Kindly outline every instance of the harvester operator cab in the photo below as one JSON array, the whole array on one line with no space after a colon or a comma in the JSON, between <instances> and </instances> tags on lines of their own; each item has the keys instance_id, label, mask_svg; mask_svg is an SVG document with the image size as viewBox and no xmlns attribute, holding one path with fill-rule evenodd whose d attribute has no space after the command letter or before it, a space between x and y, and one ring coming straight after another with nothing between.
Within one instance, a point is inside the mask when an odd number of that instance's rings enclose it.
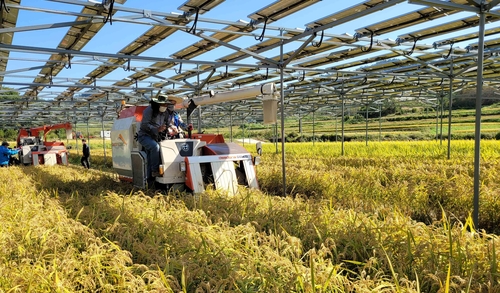
<instances>
[{"instance_id":1,"label":"harvester operator cab","mask_svg":"<svg viewBox=\"0 0 500 293\"><path fill-rule=\"evenodd\" d=\"M32 145L30 146L37 145L41 145L40 138L31 136L29 137L20 138L19 144L21 145L19 146L25 146Z\"/></svg>"}]
</instances>

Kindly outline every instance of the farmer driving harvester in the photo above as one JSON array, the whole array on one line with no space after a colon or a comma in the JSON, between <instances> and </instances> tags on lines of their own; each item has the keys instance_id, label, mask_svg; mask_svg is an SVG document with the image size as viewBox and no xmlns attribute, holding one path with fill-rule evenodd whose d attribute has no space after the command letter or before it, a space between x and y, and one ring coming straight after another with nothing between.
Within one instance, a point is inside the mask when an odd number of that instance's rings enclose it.
<instances>
[{"instance_id":1,"label":"farmer driving harvester","mask_svg":"<svg viewBox=\"0 0 500 293\"><path fill-rule=\"evenodd\" d=\"M148 178L156 177L160 176L159 168L160 162L160 147L158 143L166 131L169 138L180 137L183 129L185 130L192 129L192 127L185 124L179 114L174 111L175 104L183 99L174 96L162 94L159 94L152 98L148 107L143 111L142 120L137 135L137 140L146 150L148 161L148 166L147 174Z\"/></svg>"}]
</instances>

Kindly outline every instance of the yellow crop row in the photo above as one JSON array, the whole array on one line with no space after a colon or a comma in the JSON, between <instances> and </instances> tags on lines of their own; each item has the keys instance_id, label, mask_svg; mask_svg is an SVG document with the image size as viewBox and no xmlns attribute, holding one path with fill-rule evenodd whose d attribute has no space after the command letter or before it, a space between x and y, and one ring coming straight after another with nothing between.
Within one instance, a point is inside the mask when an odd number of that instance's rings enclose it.
<instances>
[{"instance_id":1,"label":"yellow crop row","mask_svg":"<svg viewBox=\"0 0 500 293\"><path fill-rule=\"evenodd\" d=\"M500 240L496 234L500 223L498 209L500 159L498 142L484 141L481 145L480 227L473 227L471 219L474 169L474 141L451 141L451 158L447 160L447 143L428 142L339 143L287 144L284 149L285 165L283 169L281 144L265 144L261 165L256 167L262 191L243 189L233 197L210 190L200 195L134 189L131 185L116 181L114 174L104 166L104 153L94 147L92 158L96 168L88 170L78 165L0 168L0 291L7 292L447 292L495 292L500 290L498 261ZM286 188L283 188L283 170L286 175Z\"/></svg>"}]
</instances>

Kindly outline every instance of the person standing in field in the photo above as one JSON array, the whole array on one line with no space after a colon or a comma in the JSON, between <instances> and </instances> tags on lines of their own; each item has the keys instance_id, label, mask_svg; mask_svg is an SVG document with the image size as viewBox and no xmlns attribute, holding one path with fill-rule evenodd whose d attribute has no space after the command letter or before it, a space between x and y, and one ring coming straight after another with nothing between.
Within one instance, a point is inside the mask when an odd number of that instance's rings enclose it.
<instances>
[{"instance_id":1,"label":"person standing in field","mask_svg":"<svg viewBox=\"0 0 500 293\"><path fill-rule=\"evenodd\" d=\"M12 150L8 148L9 144L7 141L3 141L1 146L0 147L0 167L8 167L9 165L10 159L12 155L14 155L18 154L19 150L20 149L16 149Z\"/></svg>"},{"instance_id":2,"label":"person standing in field","mask_svg":"<svg viewBox=\"0 0 500 293\"><path fill-rule=\"evenodd\" d=\"M89 160L90 154L90 150L88 144L87 144L85 139L82 139L82 143L83 145L81 162L82 166L88 169L90 169L90 164Z\"/></svg>"}]
</instances>

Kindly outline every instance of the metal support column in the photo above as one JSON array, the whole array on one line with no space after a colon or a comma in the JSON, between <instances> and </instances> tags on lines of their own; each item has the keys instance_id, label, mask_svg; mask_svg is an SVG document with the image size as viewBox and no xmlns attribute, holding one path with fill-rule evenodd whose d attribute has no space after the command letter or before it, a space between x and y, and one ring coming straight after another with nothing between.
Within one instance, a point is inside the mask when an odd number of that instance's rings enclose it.
<instances>
[{"instance_id":1,"label":"metal support column","mask_svg":"<svg viewBox=\"0 0 500 293\"><path fill-rule=\"evenodd\" d=\"M342 157L345 153L344 150L344 144L345 122L345 104L344 95L342 92L341 97L341 104L342 102L341 109L342 113L341 120L341 153ZM342 87L342 91L343 93L343 89Z\"/></svg>"},{"instance_id":2,"label":"metal support column","mask_svg":"<svg viewBox=\"0 0 500 293\"><path fill-rule=\"evenodd\" d=\"M106 110L106 107L102 108L101 107L98 111L98 113L101 117L101 122L102 138L103 142L104 160L104 165L107 166L106 161L106 146L105 139L104 122L104 118Z\"/></svg>"},{"instance_id":3,"label":"metal support column","mask_svg":"<svg viewBox=\"0 0 500 293\"><path fill-rule=\"evenodd\" d=\"M89 126L89 117L87 117L86 120L87 138L87 140L90 145L90 141Z\"/></svg>"},{"instance_id":4,"label":"metal support column","mask_svg":"<svg viewBox=\"0 0 500 293\"><path fill-rule=\"evenodd\" d=\"M284 107L284 65L283 61L284 47L283 49L284 42L282 38L280 46L280 82L281 116L281 134L282 156L282 166L283 188L283 196L287 195L286 194L286 177L285 156L285 133L284 116L285 116ZM284 35L283 34L283 30L280 31L280 36Z\"/></svg>"},{"instance_id":5,"label":"metal support column","mask_svg":"<svg viewBox=\"0 0 500 293\"><path fill-rule=\"evenodd\" d=\"M452 113L452 102L453 82L453 59L451 59L450 66L450 70L449 89L449 104L448 123L448 142L447 159L450 159L451 155L451 133Z\"/></svg>"},{"instance_id":6,"label":"metal support column","mask_svg":"<svg viewBox=\"0 0 500 293\"><path fill-rule=\"evenodd\" d=\"M368 112L369 107L368 98L367 100L366 109L365 126L365 141L367 147L368 145L368 118L369 110Z\"/></svg>"},{"instance_id":7,"label":"metal support column","mask_svg":"<svg viewBox=\"0 0 500 293\"><path fill-rule=\"evenodd\" d=\"M77 155L79 155L79 151L78 140L79 138L77 134L77 121L76 116L75 114L74 120L74 124L75 140L75 146L77 151Z\"/></svg>"},{"instance_id":8,"label":"metal support column","mask_svg":"<svg viewBox=\"0 0 500 293\"><path fill-rule=\"evenodd\" d=\"M335 142L338 142L338 126L337 119L337 115L335 115Z\"/></svg>"},{"instance_id":9,"label":"metal support column","mask_svg":"<svg viewBox=\"0 0 500 293\"><path fill-rule=\"evenodd\" d=\"M230 141L233 142L233 123L232 114L233 108L230 108L229 114L230 116Z\"/></svg>"},{"instance_id":10,"label":"metal support column","mask_svg":"<svg viewBox=\"0 0 500 293\"><path fill-rule=\"evenodd\" d=\"M481 128L481 113L482 101L483 79L484 44L485 22L485 15L484 6L486 5L484 0L482 0L479 14L480 20L479 25L477 66L477 76L476 99L476 108L475 131L474 165L474 188L473 211L473 220L475 229L479 228L479 197L480 189L479 191L480 183L479 181L480 177L480 150Z\"/></svg>"},{"instance_id":11,"label":"metal support column","mask_svg":"<svg viewBox=\"0 0 500 293\"><path fill-rule=\"evenodd\" d=\"M312 136L313 143L313 147L315 144L315 139L316 141L315 132L315 110L313 110L313 117L312 132L313 138Z\"/></svg>"},{"instance_id":12,"label":"metal support column","mask_svg":"<svg viewBox=\"0 0 500 293\"><path fill-rule=\"evenodd\" d=\"M381 104L379 104L379 143L381 140L381 119L382 115L381 113L382 109L381 108Z\"/></svg>"},{"instance_id":13,"label":"metal support column","mask_svg":"<svg viewBox=\"0 0 500 293\"><path fill-rule=\"evenodd\" d=\"M440 140L440 145L444 144L443 143L443 125L444 107L444 94L442 89L440 96L440 132L439 136Z\"/></svg>"},{"instance_id":14,"label":"metal support column","mask_svg":"<svg viewBox=\"0 0 500 293\"><path fill-rule=\"evenodd\" d=\"M303 141L303 137L302 124L302 116L301 118L299 113L299 132L301 139L301 141Z\"/></svg>"},{"instance_id":15,"label":"metal support column","mask_svg":"<svg viewBox=\"0 0 500 293\"><path fill-rule=\"evenodd\" d=\"M277 123L275 123L273 127L273 131L275 147L275 153L278 154L278 140L277 135L278 137L277 130Z\"/></svg>"},{"instance_id":16,"label":"metal support column","mask_svg":"<svg viewBox=\"0 0 500 293\"><path fill-rule=\"evenodd\" d=\"M438 136L439 132L438 128L439 120L439 99L437 99L436 110L435 109L436 113L436 120L435 135L435 139L437 143L438 140Z\"/></svg>"}]
</instances>

